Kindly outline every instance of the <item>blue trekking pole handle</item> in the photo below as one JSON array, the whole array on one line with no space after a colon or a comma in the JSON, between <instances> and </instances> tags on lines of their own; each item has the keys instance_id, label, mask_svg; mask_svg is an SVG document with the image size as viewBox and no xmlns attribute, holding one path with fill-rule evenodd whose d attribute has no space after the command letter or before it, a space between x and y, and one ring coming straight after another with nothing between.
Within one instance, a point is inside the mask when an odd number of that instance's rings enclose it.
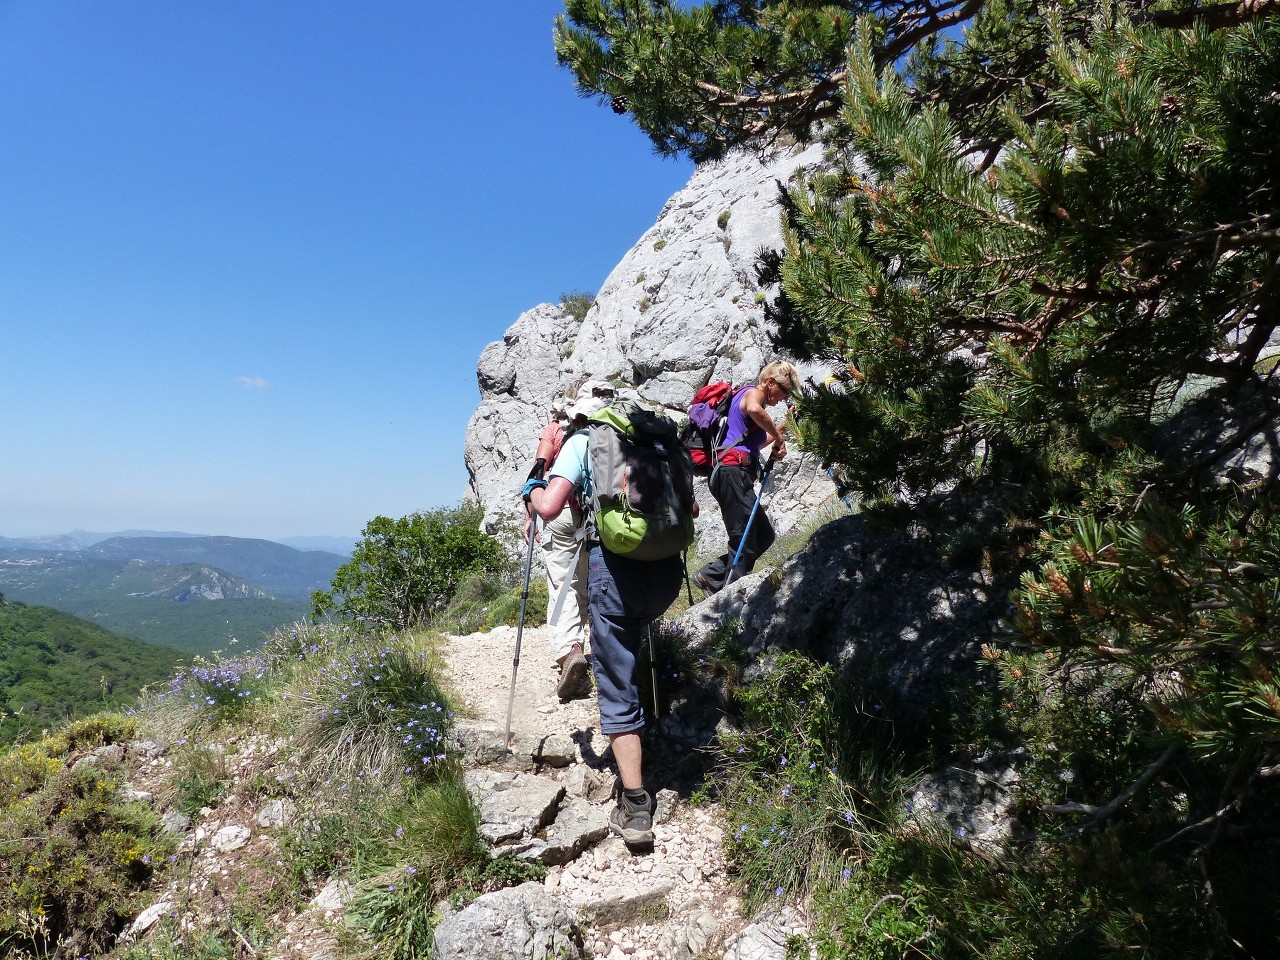
<instances>
[{"instance_id":1,"label":"blue trekking pole handle","mask_svg":"<svg viewBox=\"0 0 1280 960\"><path fill-rule=\"evenodd\" d=\"M758 510L775 461L771 458L765 468L762 475L760 491L756 499L740 540L739 546L734 557L726 584L731 581L745 546L750 529Z\"/></svg>"}]
</instances>

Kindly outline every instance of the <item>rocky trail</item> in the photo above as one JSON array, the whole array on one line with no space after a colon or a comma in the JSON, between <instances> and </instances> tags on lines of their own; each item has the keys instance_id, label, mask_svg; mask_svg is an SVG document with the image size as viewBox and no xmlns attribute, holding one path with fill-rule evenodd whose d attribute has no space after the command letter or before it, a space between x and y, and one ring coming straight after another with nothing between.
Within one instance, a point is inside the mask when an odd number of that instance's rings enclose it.
<instances>
[{"instance_id":1,"label":"rocky trail","mask_svg":"<svg viewBox=\"0 0 1280 960\"><path fill-rule=\"evenodd\" d=\"M600 733L595 695L564 703L555 694L556 673L543 627L523 630L512 717L511 754L501 756L517 631L511 627L449 639L444 651L454 688L465 697L471 716L459 723L459 738L475 760L488 762L467 775L486 824L481 828L496 850L550 864L542 889L579 918L585 956L610 960L724 957L734 960L781 958L786 937L802 929L793 913L748 926L741 917L721 852L722 826L714 803L690 804L687 783L663 763L666 757L655 742L646 753L646 782L658 801L653 852L635 854L606 829L615 781L606 737ZM477 913L478 928L448 920L437 933L439 956L481 957L464 946L499 934L496 926L512 921L509 909ZM527 923L530 906L517 907ZM506 890L494 900L514 897Z\"/></svg>"}]
</instances>

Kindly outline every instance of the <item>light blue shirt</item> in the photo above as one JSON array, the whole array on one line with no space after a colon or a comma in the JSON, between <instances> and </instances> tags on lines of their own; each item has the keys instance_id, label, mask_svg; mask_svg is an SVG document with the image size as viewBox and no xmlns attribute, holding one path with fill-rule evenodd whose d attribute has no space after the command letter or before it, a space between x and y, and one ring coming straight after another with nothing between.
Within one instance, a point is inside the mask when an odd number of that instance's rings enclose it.
<instances>
[{"instance_id":1,"label":"light blue shirt","mask_svg":"<svg viewBox=\"0 0 1280 960\"><path fill-rule=\"evenodd\" d=\"M558 456L549 473L553 477L561 477L569 481L574 488L583 492L585 501L589 496L589 492L592 486L589 451L589 439L588 432L584 430L575 433L565 440Z\"/></svg>"}]
</instances>

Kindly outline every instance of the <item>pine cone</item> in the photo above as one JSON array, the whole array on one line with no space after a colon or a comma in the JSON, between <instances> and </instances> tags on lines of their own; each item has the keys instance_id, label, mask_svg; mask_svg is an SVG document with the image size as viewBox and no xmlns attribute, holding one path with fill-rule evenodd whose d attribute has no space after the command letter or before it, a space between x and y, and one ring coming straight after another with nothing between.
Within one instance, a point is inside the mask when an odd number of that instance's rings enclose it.
<instances>
[{"instance_id":1,"label":"pine cone","mask_svg":"<svg viewBox=\"0 0 1280 960\"><path fill-rule=\"evenodd\" d=\"M1051 590L1058 596L1063 599L1072 599L1074 596L1074 592L1067 578L1059 571L1053 568L1049 568L1046 574L1045 578Z\"/></svg>"},{"instance_id":2,"label":"pine cone","mask_svg":"<svg viewBox=\"0 0 1280 960\"><path fill-rule=\"evenodd\" d=\"M610 105L614 113L619 114L626 113L629 107L629 98L625 95L619 94L612 98Z\"/></svg>"}]
</instances>

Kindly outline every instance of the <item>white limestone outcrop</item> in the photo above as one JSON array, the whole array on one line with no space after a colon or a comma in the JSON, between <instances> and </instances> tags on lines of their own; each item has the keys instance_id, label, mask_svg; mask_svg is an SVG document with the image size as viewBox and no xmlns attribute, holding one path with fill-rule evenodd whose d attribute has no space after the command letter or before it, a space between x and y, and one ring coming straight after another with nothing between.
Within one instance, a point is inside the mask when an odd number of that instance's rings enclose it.
<instances>
[{"instance_id":1,"label":"white limestone outcrop","mask_svg":"<svg viewBox=\"0 0 1280 960\"><path fill-rule=\"evenodd\" d=\"M782 246L777 184L786 182L801 168L822 162L820 148L765 156L745 152L697 169L686 186L667 202L654 226L644 233L605 280L590 311L580 323L557 305L543 304L522 314L501 339L483 350L477 372L482 401L471 419L464 450L472 494L485 508L486 526L523 515L518 492L530 467L539 431L548 420L551 401L589 377L632 384L643 397L681 416L695 389L713 380L752 382L763 365L776 356L768 340L764 310L766 293L754 280L758 252ZM816 459L794 451L770 482L768 512L781 533L834 500L834 488ZM705 557L724 548L724 533L714 501L704 492L699 499L705 508L699 524L699 550Z\"/></svg>"}]
</instances>

